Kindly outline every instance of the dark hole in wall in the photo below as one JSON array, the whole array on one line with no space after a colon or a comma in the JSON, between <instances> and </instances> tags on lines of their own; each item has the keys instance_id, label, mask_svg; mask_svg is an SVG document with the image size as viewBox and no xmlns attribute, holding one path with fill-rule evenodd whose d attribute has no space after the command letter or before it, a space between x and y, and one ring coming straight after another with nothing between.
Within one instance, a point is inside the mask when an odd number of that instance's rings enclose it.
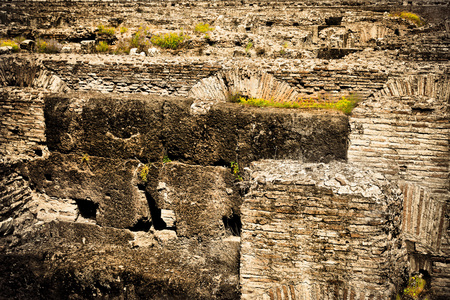
<instances>
[{"instance_id":1,"label":"dark hole in wall","mask_svg":"<svg viewBox=\"0 0 450 300\"><path fill-rule=\"evenodd\" d=\"M76 37L70 38L67 40L72 43L81 43L81 41L88 40L95 40L96 36L95 34L87 34L80 37Z\"/></svg>"},{"instance_id":2,"label":"dark hole in wall","mask_svg":"<svg viewBox=\"0 0 450 300\"><path fill-rule=\"evenodd\" d=\"M52 175L47 173L45 174L44 175L45 179L48 181L52 181Z\"/></svg>"},{"instance_id":3,"label":"dark hole in wall","mask_svg":"<svg viewBox=\"0 0 450 300\"><path fill-rule=\"evenodd\" d=\"M318 56L319 59L339 59L351 53L358 51L357 49L352 49L334 48L321 48L323 49L319 49Z\"/></svg>"},{"instance_id":4,"label":"dark hole in wall","mask_svg":"<svg viewBox=\"0 0 450 300\"><path fill-rule=\"evenodd\" d=\"M18 127L14 127L16 128L10 130L12 134L17 135L21 132L20 131Z\"/></svg>"},{"instance_id":5,"label":"dark hole in wall","mask_svg":"<svg viewBox=\"0 0 450 300\"><path fill-rule=\"evenodd\" d=\"M145 195L148 203L152 221L152 225L153 225L155 230L160 230L167 229L167 225L166 224L161 217L161 209L158 208L156 202L150 194L145 189ZM139 184L138 187L139 189Z\"/></svg>"},{"instance_id":6,"label":"dark hole in wall","mask_svg":"<svg viewBox=\"0 0 450 300\"><path fill-rule=\"evenodd\" d=\"M331 26L337 26L341 25L342 17L328 17L330 18L326 18L325 23L326 21L326 25Z\"/></svg>"},{"instance_id":7,"label":"dark hole in wall","mask_svg":"<svg viewBox=\"0 0 450 300\"><path fill-rule=\"evenodd\" d=\"M275 23L272 21L266 21L266 24L265 25L269 27L270 27Z\"/></svg>"},{"instance_id":8,"label":"dark hole in wall","mask_svg":"<svg viewBox=\"0 0 450 300\"><path fill-rule=\"evenodd\" d=\"M394 32L395 35L399 36L400 34L399 29L395 29Z\"/></svg>"},{"instance_id":9,"label":"dark hole in wall","mask_svg":"<svg viewBox=\"0 0 450 300\"><path fill-rule=\"evenodd\" d=\"M80 199L75 199L78 209L80 215L84 218L93 219L95 220L97 211L99 205L90 200Z\"/></svg>"},{"instance_id":10,"label":"dark hole in wall","mask_svg":"<svg viewBox=\"0 0 450 300\"><path fill-rule=\"evenodd\" d=\"M40 149L35 149L34 152L37 156L42 156L43 155L43 151Z\"/></svg>"},{"instance_id":11,"label":"dark hole in wall","mask_svg":"<svg viewBox=\"0 0 450 300\"><path fill-rule=\"evenodd\" d=\"M299 23L297 22L295 22L294 21L293 26L299 26Z\"/></svg>"},{"instance_id":12,"label":"dark hole in wall","mask_svg":"<svg viewBox=\"0 0 450 300\"><path fill-rule=\"evenodd\" d=\"M233 213L232 215L228 217L226 216L222 217L223 225L224 223L225 228L231 232L233 236L240 236L241 232L242 225L241 220L239 215Z\"/></svg>"},{"instance_id":13,"label":"dark hole in wall","mask_svg":"<svg viewBox=\"0 0 450 300\"><path fill-rule=\"evenodd\" d=\"M432 108L426 108L416 107L412 107L412 113L415 114L428 114L434 112L434 109Z\"/></svg>"},{"instance_id":14,"label":"dark hole in wall","mask_svg":"<svg viewBox=\"0 0 450 300\"><path fill-rule=\"evenodd\" d=\"M214 162L213 165L214 166L230 167L230 163L222 159L218 159L220 160Z\"/></svg>"},{"instance_id":15,"label":"dark hole in wall","mask_svg":"<svg viewBox=\"0 0 450 300\"><path fill-rule=\"evenodd\" d=\"M130 230L135 232L138 231L143 231L147 232L149 231L152 224L152 223L149 219L144 217L144 218L138 220L134 226L127 228Z\"/></svg>"}]
</instances>

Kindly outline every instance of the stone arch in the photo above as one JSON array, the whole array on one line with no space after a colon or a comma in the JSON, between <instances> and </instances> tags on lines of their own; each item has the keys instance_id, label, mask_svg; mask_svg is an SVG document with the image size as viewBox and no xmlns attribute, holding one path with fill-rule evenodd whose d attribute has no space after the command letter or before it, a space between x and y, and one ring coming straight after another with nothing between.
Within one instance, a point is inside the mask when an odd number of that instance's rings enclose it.
<instances>
[{"instance_id":1,"label":"stone arch","mask_svg":"<svg viewBox=\"0 0 450 300\"><path fill-rule=\"evenodd\" d=\"M381 90L374 94L374 99L379 99L386 96L391 97L400 97L415 96L433 98L446 102L450 97L449 73L447 70L446 74L426 74L408 75L404 77L397 77L389 79Z\"/></svg>"},{"instance_id":2,"label":"stone arch","mask_svg":"<svg viewBox=\"0 0 450 300\"><path fill-rule=\"evenodd\" d=\"M199 100L215 102L226 102L231 95L238 94L247 97L255 98L272 99L276 101L290 101L297 100L300 96L296 89L285 82L280 81L270 74L259 71L254 72L246 70L235 69L231 70L221 71L210 77L202 79L189 90L188 96Z\"/></svg>"},{"instance_id":3,"label":"stone arch","mask_svg":"<svg viewBox=\"0 0 450 300\"><path fill-rule=\"evenodd\" d=\"M9 57L0 59L0 87L12 86L22 88L28 87L35 88L41 88L46 89L52 92L67 92L69 89L63 80L54 74L46 69L40 64L28 59L21 59Z\"/></svg>"}]
</instances>

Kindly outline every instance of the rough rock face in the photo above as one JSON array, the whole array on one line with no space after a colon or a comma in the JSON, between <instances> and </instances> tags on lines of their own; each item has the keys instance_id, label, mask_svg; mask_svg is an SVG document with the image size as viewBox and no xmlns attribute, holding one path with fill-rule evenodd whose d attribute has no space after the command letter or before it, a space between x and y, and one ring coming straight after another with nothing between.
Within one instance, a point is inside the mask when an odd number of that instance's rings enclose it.
<instances>
[{"instance_id":1,"label":"rough rock face","mask_svg":"<svg viewBox=\"0 0 450 300\"><path fill-rule=\"evenodd\" d=\"M228 165L232 161L238 161L244 164L262 158L302 158L313 161L327 161L346 158L348 120L346 116L334 112L300 113L288 110L244 108L236 104L219 103L204 115L192 115L190 109L193 102L182 98L129 96L125 99L118 100L110 96L81 94L50 96L46 101L45 111L47 126L47 137L49 149L64 152L72 151L97 156L126 159L137 158L144 162L160 161L165 154L174 160L205 165Z\"/></svg>"}]
</instances>

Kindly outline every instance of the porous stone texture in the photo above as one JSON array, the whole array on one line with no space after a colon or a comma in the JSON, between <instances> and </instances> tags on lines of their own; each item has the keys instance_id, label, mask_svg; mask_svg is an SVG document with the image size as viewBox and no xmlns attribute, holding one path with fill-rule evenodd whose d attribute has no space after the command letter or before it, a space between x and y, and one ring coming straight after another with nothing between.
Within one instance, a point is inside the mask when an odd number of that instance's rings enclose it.
<instances>
[{"instance_id":1,"label":"porous stone texture","mask_svg":"<svg viewBox=\"0 0 450 300\"><path fill-rule=\"evenodd\" d=\"M163 211L173 211L175 220L175 224L177 235L187 237L223 236L226 230L231 230L224 224L224 220L234 215L240 216L240 198L237 188L233 185L234 178L229 169L222 167L207 167L191 166L173 162L165 164L160 173L158 179L156 204L158 208L162 209L161 213L163 218ZM173 227L168 224L167 227Z\"/></svg>"},{"instance_id":2,"label":"porous stone texture","mask_svg":"<svg viewBox=\"0 0 450 300\"><path fill-rule=\"evenodd\" d=\"M406 251L402 251L402 240L400 236L401 214L402 205L400 188L389 183L382 174L370 172L352 165L339 163L321 164L307 164L286 160L265 160L252 163L246 171L251 185L249 193L245 196L242 207L241 264L240 272L242 293L242 299L323 299L332 295L339 299L388 299L400 284L399 279L406 270Z\"/></svg>"},{"instance_id":3,"label":"porous stone texture","mask_svg":"<svg viewBox=\"0 0 450 300\"><path fill-rule=\"evenodd\" d=\"M312 161L327 161L346 158L348 120L345 115L332 112L317 112L301 113L289 110L246 108L237 104L227 103L220 103L213 107L204 115L191 114L192 99L130 95L119 100L110 95L80 93L49 96L46 100L45 110L47 126L46 133L49 149L64 152L72 151L97 156L126 159L137 158L144 162L161 161L164 155L168 155L172 160L204 165L229 165L232 160L244 164L262 158L300 158Z\"/></svg>"}]
</instances>

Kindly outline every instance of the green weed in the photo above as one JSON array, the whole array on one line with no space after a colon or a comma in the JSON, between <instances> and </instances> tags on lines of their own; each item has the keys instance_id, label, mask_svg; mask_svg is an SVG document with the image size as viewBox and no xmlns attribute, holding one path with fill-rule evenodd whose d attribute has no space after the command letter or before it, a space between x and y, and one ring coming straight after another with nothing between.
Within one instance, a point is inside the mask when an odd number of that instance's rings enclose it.
<instances>
[{"instance_id":1,"label":"green weed","mask_svg":"<svg viewBox=\"0 0 450 300\"><path fill-rule=\"evenodd\" d=\"M128 33L128 28L123 26L124 27L120 27L119 32L122 34L126 33L127 31Z\"/></svg>"},{"instance_id":2,"label":"green weed","mask_svg":"<svg viewBox=\"0 0 450 300\"><path fill-rule=\"evenodd\" d=\"M236 179L240 181L244 180L243 179L240 174L240 171L239 166L237 162L231 162L231 166L232 172Z\"/></svg>"},{"instance_id":3,"label":"green weed","mask_svg":"<svg viewBox=\"0 0 450 300\"><path fill-rule=\"evenodd\" d=\"M113 27L105 27L104 25L100 25L96 28L98 29L98 33L100 34L104 34L109 36L113 36L115 34L115 30L117 30Z\"/></svg>"},{"instance_id":4,"label":"green weed","mask_svg":"<svg viewBox=\"0 0 450 300\"><path fill-rule=\"evenodd\" d=\"M395 17L399 17L403 19L408 20L414 23L417 27L421 27L425 25L427 23L417 15L413 13L404 11L402 12L398 12L392 13L388 16Z\"/></svg>"},{"instance_id":5,"label":"green weed","mask_svg":"<svg viewBox=\"0 0 450 300\"><path fill-rule=\"evenodd\" d=\"M96 45L96 51L100 53L104 53L109 51L110 49L110 47L107 42L103 41L100 41L98 45Z\"/></svg>"},{"instance_id":6,"label":"green weed","mask_svg":"<svg viewBox=\"0 0 450 300\"><path fill-rule=\"evenodd\" d=\"M245 48L245 52L248 52L253 46L253 44L254 43L251 42L247 43L247 44Z\"/></svg>"},{"instance_id":7,"label":"green weed","mask_svg":"<svg viewBox=\"0 0 450 300\"><path fill-rule=\"evenodd\" d=\"M153 44L166 49L172 49L174 50L180 48L186 40L190 39L190 37L186 35L182 32L178 33L170 33L154 35L151 39L151 41Z\"/></svg>"},{"instance_id":8,"label":"green weed","mask_svg":"<svg viewBox=\"0 0 450 300\"><path fill-rule=\"evenodd\" d=\"M46 40L38 39L36 42L36 48L37 52L42 53L47 53L51 54L58 53L61 51L62 47L61 43L60 45L56 40Z\"/></svg>"},{"instance_id":9,"label":"green weed","mask_svg":"<svg viewBox=\"0 0 450 300\"><path fill-rule=\"evenodd\" d=\"M143 165L143 166L140 171L140 177L143 182L147 182L148 180L148 176L150 169L148 165Z\"/></svg>"},{"instance_id":10,"label":"green weed","mask_svg":"<svg viewBox=\"0 0 450 300\"><path fill-rule=\"evenodd\" d=\"M210 27L210 25L206 23L207 24L205 24L201 22L196 25L194 30L197 32L202 33L206 33L206 32L215 30L215 28L214 27Z\"/></svg>"},{"instance_id":11,"label":"green weed","mask_svg":"<svg viewBox=\"0 0 450 300\"><path fill-rule=\"evenodd\" d=\"M163 163L169 163L173 161L171 160L167 155L163 157Z\"/></svg>"},{"instance_id":12,"label":"green weed","mask_svg":"<svg viewBox=\"0 0 450 300\"><path fill-rule=\"evenodd\" d=\"M295 109L329 109L341 111L347 115L351 114L353 109L359 101L358 97L354 95L350 95L346 97L342 97L336 101L332 99L322 100L320 98L316 99L311 98L307 99L300 98L296 101L278 101L262 99L240 97L235 101L243 105L262 107L292 108Z\"/></svg>"},{"instance_id":13,"label":"green weed","mask_svg":"<svg viewBox=\"0 0 450 300\"><path fill-rule=\"evenodd\" d=\"M12 47L12 51L14 52L18 52L20 48L19 47L18 43L14 41L10 40L0 40L0 47L8 46Z\"/></svg>"}]
</instances>

